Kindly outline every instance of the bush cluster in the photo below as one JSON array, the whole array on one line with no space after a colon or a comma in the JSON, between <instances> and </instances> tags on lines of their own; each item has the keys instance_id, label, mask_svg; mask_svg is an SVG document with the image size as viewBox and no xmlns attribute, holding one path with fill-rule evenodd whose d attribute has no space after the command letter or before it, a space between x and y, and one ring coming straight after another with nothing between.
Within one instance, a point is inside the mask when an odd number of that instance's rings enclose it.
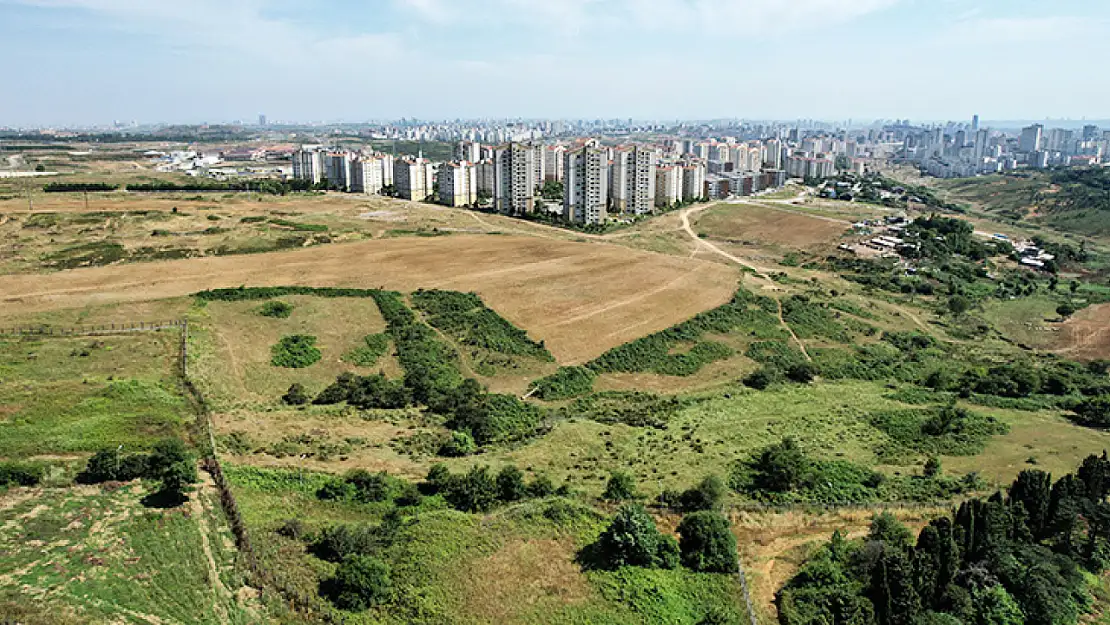
<instances>
[{"instance_id":1,"label":"bush cluster","mask_svg":"<svg viewBox=\"0 0 1110 625\"><path fill-rule=\"evenodd\" d=\"M259 315L276 318L287 318L291 316L294 307L289 303L277 300L273 300L265 303L259 310Z\"/></svg>"},{"instance_id":2,"label":"bush cluster","mask_svg":"<svg viewBox=\"0 0 1110 625\"><path fill-rule=\"evenodd\" d=\"M382 333L365 336L363 342L364 344L353 350L343 357L345 360L359 367L371 367L375 365L381 357L385 355L389 350L390 340L389 335Z\"/></svg>"},{"instance_id":3,"label":"bush cluster","mask_svg":"<svg viewBox=\"0 0 1110 625\"><path fill-rule=\"evenodd\" d=\"M361 409L396 409L408 407L412 402L412 394L402 382L390 380L381 373L368 376L359 376L349 373L344 373L339 375L335 381L316 396L312 403L319 405L329 405L344 402Z\"/></svg>"},{"instance_id":4,"label":"bush cluster","mask_svg":"<svg viewBox=\"0 0 1110 625\"><path fill-rule=\"evenodd\" d=\"M587 396L575 401L560 413L564 418L583 418L607 424L620 423L635 427L665 428L667 423L684 408L689 405L689 400L673 396L659 396L651 393L635 391L605 391Z\"/></svg>"},{"instance_id":5,"label":"bush cluster","mask_svg":"<svg viewBox=\"0 0 1110 625\"><path fill-rule=\"evenodd\" d=\"M525 331L515 326L487 307L477 294L435 290L418 290L412 294L412 301L415 307L427 315L427 322L462 344L506 355L531 357L545 361L555 361L542 342L533 341Z\"/></svg>"},{"instance_id":6,"label":"bush cluster","mask_svg":"<svg viewBox=\"0 0 1110 625\"><path fill-rule=\"evenodd\" d=\"M319 349L315 347L316 337L309 335L289 335L281 338L279 342L271 347L271 364L276 367L291 368L307 368L320 360L322 355Z\"/></svg>"},{"instance_id":7,"label":"bush cluster","mask_svg":"<svg viewBox=\"0 0 1110 625\"><path fill-rule=\"evenodd\" d=\"M475 466L464 474L452 474L445 465L437 464L432 466L421 488L426 494L440 494L453 508L466 512L487 512L499 504L510 503L527 499L570 494L566 487L555 488L550 479L542 475L537 476L530 482L526 482L523 473L513 465L506 465L496 475L486 466Z\"/></svg>"},{"instance_id":8,"label":"bush cluster","mask_svg":"<svg viewBox=\"0 0 1110 625\"><path fill-rule=\"evenodd\" d=\"M117 190L119 185L107 183L68 183L55 182L44 185L43 191L48 193L59 192L108 192Z\"/></svg>"},{"instance_id":9,"label":"bush cluster","mask_svg":"<svg viewBox=\"0 0 1110 625\"><path fill-rule=\"evenodd\" d=\"M34 486L39 484L45 475L45 467L40 464L11 461L0 462L0 488L8 486Z\"/></svg>"},{"instance_id":10,"label":"bush cluster","mask_svg":"<svg viewBox=\"0 0 1110 625\"><path fill-rule=\"evenodd\" d=\"M532 388L535 392L535 396L545 401L554 401L576 397L588 393L592 390L596 375L593 370L582 366L565 366L558 369L555 373L532 383Z\"/></svg>"},{"instance_id":11,"label":"bush cluster","mask_svg":"<svg viewBox=\"0 0 1110 625\"><path fill-rule=\"evenodd\" d=\"M181 501L188 487L198 481L196 459L182 440L175 438L169 438L157 442L149 453L122 453L120 447L109 447L96 452L87 462L86 467L77 476L77 482L92 484L113 481L129 481L140 478L161 482L158 494L167 501Z\"/></svg>"},{"instance_id":12,"label":"bush cluster","mask_svg":"<svg viewBox=\"0 0 1110 625\"><path fill-rule=\"evenodd\" d=\"M732 350L723 344L702 340L705 334L725 334L741 328L756 338L783 338L785 334L777 319L777 305L773 299L756 295L740 287L729 302L717 308L701 313L682 323L665 330L640 338L610 350L587 365L594 373L627 372L652 372L665 375L686 376L693 375L705 365L732 356ZM673 352L684 345L691 346L684 352Z\"/></svg>"}]
</instances>

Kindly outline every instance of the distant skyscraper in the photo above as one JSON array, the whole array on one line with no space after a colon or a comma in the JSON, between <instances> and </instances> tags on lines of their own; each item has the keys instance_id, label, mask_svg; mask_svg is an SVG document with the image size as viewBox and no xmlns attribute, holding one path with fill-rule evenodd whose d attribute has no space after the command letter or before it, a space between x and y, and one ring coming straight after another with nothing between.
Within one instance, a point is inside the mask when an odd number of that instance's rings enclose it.
<instances>
[{"instance_id":1,"label":"distant skyscraper","mask_svg":"<svg viewBox=\"0 0 1110 625\"><path fill-rule=\"evenodd\" d=\"M979 128L979 115L974 115L972 119L971 130L973 132L977 132Z\"/></svg>"},{"instance_id":2,"label":"distant skyscraper","mask_svg":"<svg viewBox=\"0 0 1110 625\"><path fill-rule=\"evenodd\" d=\"M260 114L258 118L258 125L262 127L263 127L267 126L267 118L265 114Z\"/></svg>"},{"instance_id":3,"label":"distant skyscraper","mask_svg":"<svg viewBox=\"0 0 1110 625\"><path fill-rule=\"evenodd\" d=\"M1036 124L1028 127L1023 128L1020 139L1019 148L1021 152L1031 153L1042 149L1044 125Z\"/></svg>"},{"instance_id":4,"label":"distant skyscraper","mask_svg":"<svg viewBox=\"0 0 1110 625\"><path fill-rule=\"evenodd\" d=\"M496 149L494 157L495 169L494 194L495 206L498 212L517 215L532 213L534 211L535 179L536 172L535 159L536 152L533 147L513 142Z\"/></svg>"}]
</instances>

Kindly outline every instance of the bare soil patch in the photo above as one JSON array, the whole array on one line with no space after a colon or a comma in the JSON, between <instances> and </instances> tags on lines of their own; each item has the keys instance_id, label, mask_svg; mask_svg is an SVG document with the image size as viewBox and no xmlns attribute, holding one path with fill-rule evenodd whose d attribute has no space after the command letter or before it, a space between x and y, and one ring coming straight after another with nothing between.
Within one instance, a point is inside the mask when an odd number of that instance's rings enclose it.
<instances>
[{"instance_id":1,"label":"bare soil patch","mask_svg":"<svg viewBox=\"0 0 1110 625\"><path fill-rule=\"evenodd\" d=\"M706 211L696 219L695 228L698 232L715 238L738 242L780 246L798 249L809 249L834 242L846 230L847 223L839 220L805 215L799 213L751 204L719 204Z\"/></svg>"},{"instance_id":2,"label":"bare soil patch","mask_svg":"<svg viewBox=\"0 0 1110 625\"><path fill-rule=\"evenodd\" d=\"M1081 311L1062 325L1058 337L1058 348L1067 353L1069 357L1082 360L1110 359L1110 304L1098 304Z\"/></svg>"}]
</instances>

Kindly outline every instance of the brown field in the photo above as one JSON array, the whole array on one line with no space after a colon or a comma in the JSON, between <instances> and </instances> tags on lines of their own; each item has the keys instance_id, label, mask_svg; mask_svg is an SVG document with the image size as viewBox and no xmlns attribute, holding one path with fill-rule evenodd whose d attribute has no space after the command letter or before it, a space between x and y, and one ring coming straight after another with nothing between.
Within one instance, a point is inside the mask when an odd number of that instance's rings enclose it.
<instances>
[{"instance_id":1,"label":"brown field","mask_svg":"<svg viewBox=\"0 0 1110 625\"><path fill-rule=\"evenodd\" d=\"M488 305L539 340L544 340L560 363L581 363L629 340L659 330L727 301L736 287L737 272L718 264L636 251L606 244L577 243L530 237L461 236L372 240L255 255L214 257L87 268L42 275L0 276L0 301L5 309L19 314L65 308L179 297L207 288L295 284L317 286L380 287L408 291L426 287L478 292Z\"/></svg>"},{"instance_id":2,"label":"brown field","mask_svg":"<svg viewBox=\"0 0 1110 625\"><path fill-rule=\"evenodd\" d=\"M746 204L718 204L697 217L694 224L697 232L714 238L749 244L780 246L795 249L809 249L834 243L850 224L846 221L825 217L812 216L762 205Z\"/></svg>"},{"instance_id":3,"label":"brown field","mask_svg":"<svg viewBox=\"0 0 1110 625\"><path fill-rule=\"evenodd\" d=\"M1062 325L1059 333L1057 347L1069 357L1083 360L1110 359L1110 304L1098 304L1082 310Z\"/></svg>"}]
</instances>

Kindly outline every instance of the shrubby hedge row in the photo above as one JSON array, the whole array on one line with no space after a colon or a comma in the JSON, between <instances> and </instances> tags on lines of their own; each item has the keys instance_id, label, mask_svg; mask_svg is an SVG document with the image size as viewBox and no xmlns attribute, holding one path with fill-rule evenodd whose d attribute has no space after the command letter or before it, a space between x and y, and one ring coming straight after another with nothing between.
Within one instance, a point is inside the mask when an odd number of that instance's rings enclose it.
<instances>
[{"instance_id":1,"label":"shrubby hedge row","mask_svg":"<svg viewBox=\"0 0 1110 625\"><path fill-rule=\"evenodd\" d=\"M572 398L588 393L592 390L596 375L590 368L578 366L561 367L551 375L533 382L531 386L538 398L549 401Z\"/></svg>"},{"instance_id":2,"label":"shrubby hedge row","mask_svg":"<svg viewBox=\"0 0 1110 625\"><path fill-rule=\"evenodd\" d=\"M426 314L428 323L454 338L462 344L503 354L530 357L550 362L555 360L543 344L532 340L525 331L513 325L485 305L477 294L435 290L418 290L411 295L415 307Z\"/></svg>"}]
</instances>

